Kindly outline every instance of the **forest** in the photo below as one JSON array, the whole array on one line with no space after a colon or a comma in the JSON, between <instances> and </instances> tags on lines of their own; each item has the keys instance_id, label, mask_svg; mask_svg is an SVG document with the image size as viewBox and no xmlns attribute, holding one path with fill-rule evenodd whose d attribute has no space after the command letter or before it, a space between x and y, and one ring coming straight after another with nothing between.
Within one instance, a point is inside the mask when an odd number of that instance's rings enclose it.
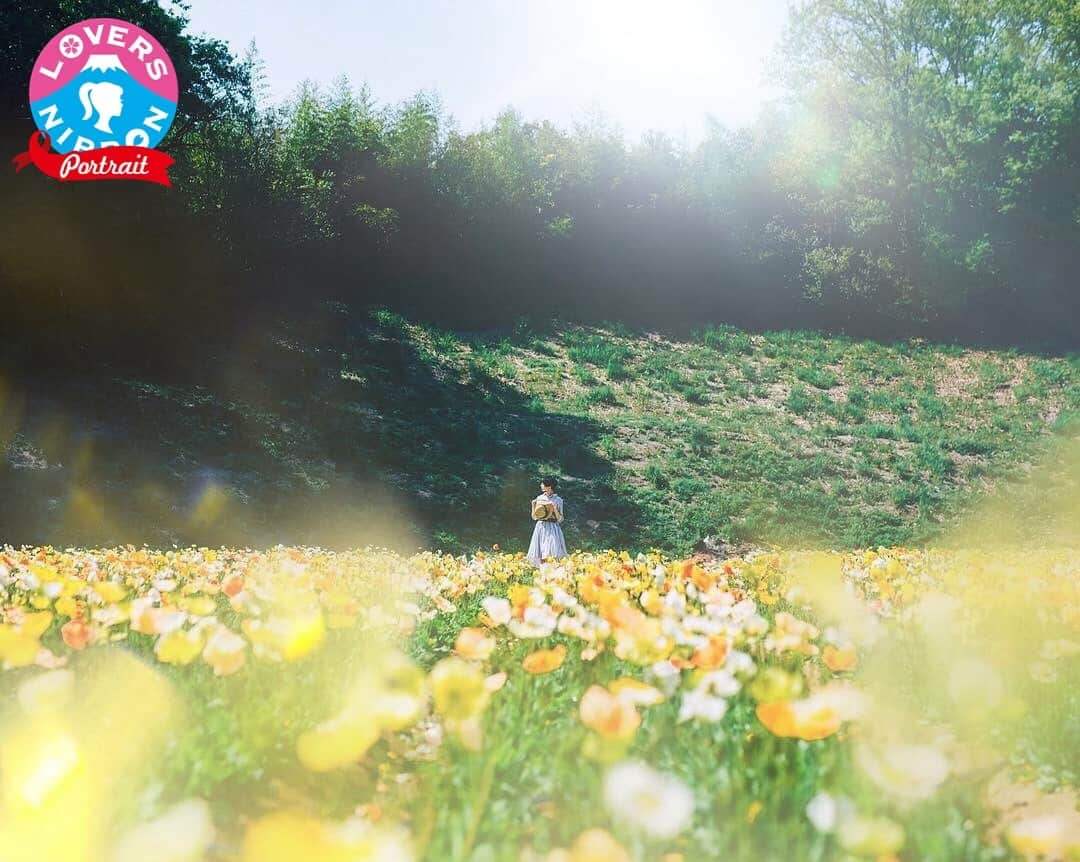
<instances>
[{"instance_id":1,"label":"forest","mask_svg":"<svg viewBox=\"0 0 1080 862\"><path fill-rule=\"evenodd\" d=\"M162 7L149 0L33 0L0 19L0 60L6 69L25 70L60 22L108 13L159 33L183 83L177 120L161 148L177 159L170 193L137 184L45 184L29 172L0 177L9 226L0 240L0 294L6 310L2 362L66 369L92 361L154 358L173 370L185 368L189 335L207 347L233 336L254 315L301 314L316 300L381 307L461 330L505 329L521 319L605 320L616 303L623 323L681 330L703 320L759 330L796 327L864 337L929 339L1058 350L1076 345L1074 278L1080 250L1080 10L1066 0L813 0L795 8L772 71L787 93L751 126L732 130L714 122L704 140L692 146L655 132L627 141L613 121L597 115L568 128L525 120L510 106L485 128L461 130L437 93L419 93L402 104L384 104L360 82L302 86L284 104L267 104L256 45L239 56L213 37L191 33L182 3ZM5 151L20 152L32 130L22 74L0 81L0 128Z\"/></svg>"}]
</instances>

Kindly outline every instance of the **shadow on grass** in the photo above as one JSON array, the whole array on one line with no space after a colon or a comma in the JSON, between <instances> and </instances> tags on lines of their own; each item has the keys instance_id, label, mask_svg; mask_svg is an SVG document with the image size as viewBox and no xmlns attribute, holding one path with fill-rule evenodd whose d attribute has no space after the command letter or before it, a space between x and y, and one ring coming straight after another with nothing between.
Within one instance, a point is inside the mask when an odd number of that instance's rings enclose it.
<instances>
[{"instance_id":1,"label":"shadow on grass","mask_svg":"<svg viewBox=\"0 0 1080 862\"><path fill-rule=\"evenodd\" d=\"M431 546L458 551L499 544L506 550L525 548L532 528L527 505L543 472L562 475L570 547L631 544L641 514L612 488L613 465L595 452L601 429L587 418L545 412L520 392L475 368L466 376L411 340L403 320L352 316L339 306L284 325L253 322L247 336L215 355L201 356L184 370L150 379L137 368L103 367L58 380L8 374L0 430L7 455L0 467L0 494L4 500L0 541L12 544L105 545L120 543L237 545L314 544L335 548L377 544L405 550Z\"/></svg>"}]
</instances>

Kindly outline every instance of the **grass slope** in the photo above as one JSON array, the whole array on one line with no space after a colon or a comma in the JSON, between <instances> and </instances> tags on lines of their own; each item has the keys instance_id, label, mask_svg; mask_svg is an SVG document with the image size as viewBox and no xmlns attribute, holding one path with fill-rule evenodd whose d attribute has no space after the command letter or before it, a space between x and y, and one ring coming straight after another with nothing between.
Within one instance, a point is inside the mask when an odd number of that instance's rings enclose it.
<instances>
[{"instance_id":1,"label":"grass slope","mask_svg":"<svg viewBox=\"0 0 1080 862\"><path fill-rule=\"evenodd\" d=\"M741 541L850 546L913 544L938 539L974 503L1054 456L1054 442L1074 435L1080 402L1080 363L1075 359L918 343L884 344L789 331L757 334L716 326L683 341L614 327L553 326L546 330L468 336L419 325L385 311L366 316L331 305L309 320L257 329L230 354L203 358L186 381L155 380L117 370L88 380L12 380L3 403L7 460L0 474L0 493L20 503L6 519L6 540L17 542L191 542L434 545L456 550L499 542L507 549L524 546L530 530L526 502L541 471L563 475L573 546L659 547L682 553L705 535ZM1033 529L1046 522L1033 504Z\"/></svg>"}]
</instances>

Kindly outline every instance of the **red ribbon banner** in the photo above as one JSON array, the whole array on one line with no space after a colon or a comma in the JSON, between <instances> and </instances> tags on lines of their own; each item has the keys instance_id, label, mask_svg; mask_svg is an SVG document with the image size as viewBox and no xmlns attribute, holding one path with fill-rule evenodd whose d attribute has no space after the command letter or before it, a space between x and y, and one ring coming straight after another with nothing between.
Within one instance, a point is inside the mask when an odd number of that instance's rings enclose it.
<instances>
[{"instance_id":1,"label":"red ribbon banner","mask_svg":"<svg viewBox=\"0 0 1080 862\"><path fill-rule=\"evenodd\" d=\"M15 156L13 160L17 173L32 163L44 174L62 181L135 180L157 183L170 188L172 182L165 171L176 162L171 156L152 148L131 146L120 146L58 154L50 151L50 139L47 133L35 131L30 137L28 150Z\"/></svg>"}]
</instances>

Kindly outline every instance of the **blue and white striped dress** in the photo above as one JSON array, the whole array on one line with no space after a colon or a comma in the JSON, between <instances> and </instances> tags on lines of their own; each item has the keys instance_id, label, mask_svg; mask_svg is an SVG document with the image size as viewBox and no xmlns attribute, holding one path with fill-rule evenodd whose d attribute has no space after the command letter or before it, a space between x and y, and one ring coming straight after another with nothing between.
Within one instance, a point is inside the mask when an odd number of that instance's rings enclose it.
<instances>
[{"instance_id":1,"label":"blue and white striped dress","mask_svg":"<svg viewBox=\"0 0 1080 862\"><path fill-rule=\"evenodd\" d=\"M536 521L527 557L533 565L539 566L544 559L552 558L557 559L568 555L563 533L560 525L563 520L563 499L557 494L552 495L540 494L533 502L543 502L554 503L558 521Z\"/></svg>"}]
</instances>

